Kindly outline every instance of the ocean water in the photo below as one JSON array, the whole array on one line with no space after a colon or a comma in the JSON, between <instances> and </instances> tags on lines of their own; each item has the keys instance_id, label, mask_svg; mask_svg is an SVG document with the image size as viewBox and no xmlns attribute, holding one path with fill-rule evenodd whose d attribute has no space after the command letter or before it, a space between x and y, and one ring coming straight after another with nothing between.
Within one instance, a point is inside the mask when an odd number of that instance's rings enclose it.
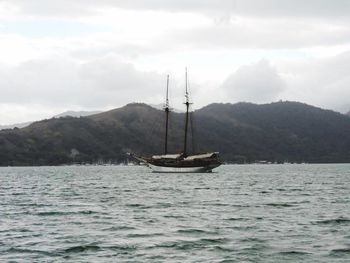
<instances>
[{"instance_id":1,"label":"ocean water","mask_svg":"<svg viewBox=\"0 0 350 263\"><path fill-rule=\"evenodd\" d=\"M350 262L350 164L345 164L323 165L226 165L209 174L152 174L146 167L100 166L80 166L0 168L0 262L214 262Z\"/></svg>"}]
</instances>

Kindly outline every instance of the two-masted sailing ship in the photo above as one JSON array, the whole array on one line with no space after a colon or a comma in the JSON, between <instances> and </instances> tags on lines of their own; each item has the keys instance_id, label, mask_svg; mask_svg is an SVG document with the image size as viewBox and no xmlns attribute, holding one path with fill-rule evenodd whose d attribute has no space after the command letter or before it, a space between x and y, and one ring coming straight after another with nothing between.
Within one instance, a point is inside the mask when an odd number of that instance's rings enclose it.
<instances>
[{"instance_id":1,"label":"two-masted sailing ship","mask_svg":"<svg viewBox=\"0 0 350 263\"><path fill-rule=\"evenodd\" d=\"M168 172L191 173L212 172L212 170L222 164L219 158L219 152L214 152L195 154L189 155L188 152L187 147L189 120L189 109L190 105L188 89L187 71L186 69L185 82L185 98L186 100L184 104L186 105L185 123L184 140L184 147L182 153L172 154L168 154L168 135L170 106L169 105L169 74L167 77L166 101L164 106L165 116L165 134L164 155L154 155L151 157L140 157L135 155L131 155L138 160L144 163L155 172L159 172L164 173Z\"/></svg>"}]
</instances>

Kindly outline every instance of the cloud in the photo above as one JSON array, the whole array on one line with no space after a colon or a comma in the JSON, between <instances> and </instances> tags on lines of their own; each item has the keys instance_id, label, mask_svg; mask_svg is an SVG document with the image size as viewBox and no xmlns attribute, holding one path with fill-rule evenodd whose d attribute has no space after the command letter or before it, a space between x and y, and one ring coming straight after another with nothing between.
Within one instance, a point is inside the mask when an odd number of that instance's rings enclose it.
<instances>
[{"instance_id":1,"label":"cloud","mask_svg":"<svg viewBox=\"0 0 350 263\"><path fill-rule=\"evenodd\" d=\"M1 90L0 107L2 111L0 118L0 123L18 122L45 118L68 109L78 110L83 109L104 109L122 106L130 102L162 103L164 98L165 78L164 74L148 71L142 71L112 55L108 55L97 59L89 59L85 61L75 60L69 57L55 57L28 61L17 66L9 66L1 65L0 70L0 84ZM276 62L272 65L267 59L261 60L256 63L240 67L223 81L221 85L203 82L199 84L195 81L190 82L194 103L196 108L210 103L223 101L230 102L245 101L259 103L267 103L281 99L300 101L325 108L346 112L350 110L350 78L347 71L350 66L350 52L346 52L337 56L319 59ZM171 78L171 101L173 106L179 108L183 98L183 80L181 75L181 79Z\"/></svg>"},{"instance_id":2,"label":"cloud","mask_svg":"<svg viewBox=\"0 0 350 263\"><path fill-rule=\"evenodd\" d=\"M350 51L331 57L312 59L303 61L285 62L278 65L279 70L287 84L287 88L281 96L286 99L306 102L318 106L336 110L342 112L346 112L350 110L350 77L348 73L348 70L350 66Z\"/></svg>"},{"instance_id":3,"label":"cloud","mask_svg":"<svg viewBox=\"0 0 350 263\"><path fill-rule=\"evenodd\" d=\"M350 49L350 1L344 0L329 1L325 0L294 1L280 0L181 0L175 1L153 0L63 0L59 1L39 0L0 0L0 86L1 92L0 105L5 113L11 104L14 108L14 114L7 114L9 119L16 115L20 117L23 109L28 112L36 107L35 115L44 109L50 112L62 109L97 109L120 106L133 101L143 101L156 104L162 102L166 73L173 72L181 76L179 87L172 87L176 104L182 102L182 69L189 65L195 107L216 101L237 101L268 102L278 99L296 100L343 111L350 109L348 101L350 82L346 72L350 65L348 52L334 56ZM171 81L177 83L172 75ZM5 119L4 113L0 118Z\"/></svg>"},{"instance_id":4,"label":"cloud","mask_svg":"<svg viewBox=\"0 0 350 263\"><path fill-rule=\"evenodd\" d=\"M222 0L218 1L214 0L182 0L174 1L152 0L142 0L144 1L133 0L125 1L121 0L119 1L113 1L114 4L122 8L143 9L154 9L172 11L177 11L206 12L212 11L229 12L233 14L253 16L313 16L336 17L342 16L347 18L350 11L350 3L346 0L337 0L333 1L323 0L307 0L309 1L299 0L290 1L286 0L267 0L263 1L257 0Z\"/></svg>"},{"instance_id":5,"label":"cloud","mask_svg":"<svg viewBox=\"0 0 350 263\"><path fill-rule=\"evenodd\" d=\"M292 1L286 0L219 0L179 0L175 1L153 0L126 0L62 0L57 2L44 0L3 0L0 2L15 5L18 7L22 13L37 15L51 15L55 14L64 15L78 15L95 13L104 8L111 8L111 7L136 10L154 10L172 12L193 12L209 14L215 13L237 15L270 17L274 16L279 17L291 16L296 17L306 16L310 17L339 18L346 18L350 12L350 3L346 0L336 0L332 1L326 0L296 0Z\"/></svg>"},{"instance_id":6,"label":"cloud","mask_svg":"<svg viewBox=\"0 0 350 263\"><path fill-rule=\"evenodd\" d=\"M30 122L50 118L59 113L60 113L66 110L63 108L46 107L42 105L34 104L27 104L9 103L11 104L4 103L0 103L0 130L2 125L9 125L19 123Z\"/></svg>"},{"instance_id":7,"label":"cloud","mask_svg":"<svg viewBox=\"0 0 350 263\"><path fill-rule=\"evenodd\" d=\"M285 20L281 21L274 19L267 19L239 18L229 24L215 25L215 24L192 28L185 30L174 30L168 34L165 39L169 40L169 44L172 43L188 47L197 48L238 48L269 49L304 48L311 46L328 46L346 44L350 42L350 30L348 26L332 25L318 21L295 21Z\"/></svg>"},{"instance_id":8,"label":"cloud","mask_svg":"<svg viewBox=\"0 0 350 263\"><path fill-rule=\"evenodd\" d=\"M232 101L236 102L243 101L259 103L263 103L270 102L276 100L285 88L285 84L283 80L274 67L266 60L262 60L257 63L252 65L244 66L240 67L237 71L232 74L225 80L221 86L221 89L224 89L230 97Z\"/></svg>"},{"instance_id":9,"label":"cloud","mask_svg":"<svg viewBox=\"0 0 350 263\"><path fill-rule=\"evenodd\" d=\"M294 1L269 0L265 1L251 0L223 0L219 1L209 0L188 0L172 1L150 0L139 1L131 0L127 1L111 0L62 0L58 2L43 0L2 0L2 3L14 6L17 11L17 19L22 19L22 25L5 25L19 34L36 35L41 34L65 37L70 34L72 38L82 33L93 35L97 41L102 40L111 45L107 49L127 55L136 56L181 50L191 50L202 49L206 50L239 48L246 49L283 49L341 45L347 45L350 41L349 19L347 15L350 11L350 2L341 0L329 2L324 0ZM62 16L65 18L54 20L44 19L40 16L52 18ZM27 14L33 21L25 20ZM76 18L75 23L68 19ZM208 19L207 13L212 19Z\"/></svg>"},{"instance_id":10,"label":"cloud","mask_svg":"<svg viewBox=\"0 0 350 263\"><path fill-rule=\"evenodd\" d=\"M8 13L12 13L12 16L18 14L30 16L54 16L75 17L83 15L89 15L93 14L98 11L93 8L104 7L103 2L107 2L102 0L97 5L92 1L88 0L84 1L79 0L65 1L67 0L57 1L35 0L1 0L0 3L4 10L8 11Z\"/></svg>"},{"instance_id":11,"label":"cloud","mask_svg":"<svg viewBox=\"0 0 350 263\"><path fill-rule=\"evenodd\" d=\"M103 58L90 60L86 62L81 62L65 57L57 57L49 59L33 60L23 63L18 66L4 67L0 68L0 76L1 96L0 103L12 103L48 105L54 107L68 107L73 105L82 107L103 108L109 106L119 106L131 101L143 101L147 100L163 88L165 77L157 73L151 72L144 72L136 70L131 64L123 62L112 56L108 56Z\"/></svg>"},{"instance_id":12,"label":"cloud","mask_svg":"<svg viewBox=\"0 0 350 263\"><path fill-rule=\"evenodd\" d=\"M226 101L235 102L243 101L259 103L267 103L278 100L288 100L304 102L313 105L342 112L348 112L350 109L350 77L347 70L350 66L350 51L331 57L313 59L309 59L301 61L288 61L278 62L273 66L266 60L262 60L255 64L242 66L230 75L219 88L226 93Z\"/></svg>"}]
</instances>

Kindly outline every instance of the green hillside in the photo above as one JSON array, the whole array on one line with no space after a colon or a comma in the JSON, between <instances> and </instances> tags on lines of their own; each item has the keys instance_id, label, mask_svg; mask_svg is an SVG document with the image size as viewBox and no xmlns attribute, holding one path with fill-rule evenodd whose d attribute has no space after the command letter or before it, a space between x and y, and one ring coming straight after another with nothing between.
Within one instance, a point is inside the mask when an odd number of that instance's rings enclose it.
<instances>
[{"instance_id":1,"label":"green hillside","mask_svg":"<svg viewBox=\"0 0 350 263\"><path fill-rule=\"evenodd\" d=\"M190 137L189 149L199 152L206 151L219 151L223 160L227 162L252 162L263 160L274 162L350 162L350 118L337 112L325 110L297 102L278 102L269 104L259 105L248 103L226 104L212 104L194 112L192 120L194 124L194 140ZM123 162L126 157L125 152L149 155L162 153L164 142L164 113L145 104L130 104L121 108L86 117L75 118L71 117L57 118L36 122L25 128L0 131L0 165L4 166L13 165L54 165L74 163ZM172 113L170 117L169 148L171 152L179 152L183 149L184 121L184 113Z\"/></svg>"}]
</instances>

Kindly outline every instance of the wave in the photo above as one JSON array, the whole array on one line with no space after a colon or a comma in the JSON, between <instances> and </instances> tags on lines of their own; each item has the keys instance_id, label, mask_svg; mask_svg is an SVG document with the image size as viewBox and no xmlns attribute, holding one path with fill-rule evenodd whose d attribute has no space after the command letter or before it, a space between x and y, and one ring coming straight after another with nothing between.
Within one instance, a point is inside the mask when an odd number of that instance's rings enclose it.
<instances>
[{"instance_id":1,"label":"wave","mask_svg":"<svg viewBox=\"0 0 350 263\"><path fill-rule=\"evenodd\" d=\"M339 217L340 218L329 219L317 221L315 222L316 224L325 225L331 224L332 225L349 224L350 224L350 220L349 218Z\"/></svg>"},{"instance_id":2,"label":"wave","mask_svg":"<svg viewBox=\"0 0 350 263\"><path fill-rule=\"evenodd\" d=\"M308 252L295 250L291 250L289 251L283 251L278 253L278 254L285 255L307 255L312 253Z\"/></svg>"},{"instance_id":3,"label":"wave","mask_svg":"<svg viewBox=\"0 0 350 263\"><path fill-rule=\"evenodd\" d=\"M257 226L253 225L248 225L244 226L232 226L227 228L232 229L244 231L255 229L257 229Z\"/></svg>"},{"instance_id":4,"label":"wave","mask_svg":"<svg viewBox=\"0 0 350 263\"><path fill-rule=\"evenodd\" d=\"M123 226L114 226L107 228L103 229L103 231L109 231L124 230L133 230L137 229L135 227Z\"/></svg>"},{"instance_id":5,"label":"wave","mask_svg":"<svg viewBox=\"0 0 350 263\"><path fill-rule=\"evenodd\" d=\"M167 218L184 218L184 216L180 215L165 215L162 217Z\"/></svg>"},{"instance_id":6,"label":"wave","mask_svg":"<svg viewBox=\"0 0 350 263\"><path fill-rule=\"evenodd\" d=\"M97 251L101 249L101 247L96 245L78 245L80 246L76 246L70 247L64 250L65 253L79 253L87 251Z\"/></svg>"},{"instance_id":7,"label":"wave","mask_svg":"<svg viewBox=\"0 0 350 263\"><path fill-rule=\"evenodd\" d=\"M173 206L173 204L172 203L168 203L164 202L162 203L158 203L151 208L168 208Z\"/></svg>"},{"instance_id":8,"label":"wave","mask_svg":"<svg viewBox=\"0 0 350 263\"><path fill-rule=\"evenodd\" d=\"M74 211L76 212L70 211L52 211L40 212L36 213L36 215L43 216L58 216L65 215L82 214L91 214L98 213L93 211L88 210L86 211Z\"/></svg>"},{"instance_id":9,"label":"wave","mask_svg":"<svg viewBox=\"0 0 350 263\"><path fill-rule=\"evenodd\" d=\"M264 240L257 238L251 237L246 238L240 239L240 242L248 242L263 243L267 241L265 240Z\"/></svg>"},{"instance_id":10,"label":"wave","mask_svg":"<svg viewBox=\"0 0 350 263\"><path fill-rule=\"evenodd\" d=\"M7 250L4 252L10 253L33 254L40 254L48 256L53 256L53 253L46 251L38 250L26 249L20 248L12 247Z\"/></svg>"},{"instance_id":11,"label":"wave","mask_svg":"<svg viewBox=\"0 0 350 263\"><path fill-rule=\"evenodd\" d=\"M214 235L219 233L217 232L213 232L200 229L190 228L192 229L181 229L177 230L177 233L186 234L192 235L193 233L194 235L201 234L205 234Z\"/></svg>"},{"instance_id":12,"label":"wave","mask_svg":"<svg viewBox=\"0 0 350 263\"><path fill-rule=\"evenodd\" d=\"M350 254L350 247L346 248L342 248L336 249L331 250L330 255L341 254Z\"/></svg>"},{"instance_id":13,"label":"wave","mask_svg":"<svg viewBox=\"0 0 350 263\"><path fill-rule=\"evenodd\" d=\"M10 228L8 229L0 230L0 233L13 232L22 232L20 233L32 232L32 230L25 228Z\"/></svg>"},{"instance_id":14,"label":"wave","mask_svg":"<svg viewBox=\"0 0 350 263\"><path fill-rule=\"evenodd\" d=\"M228 206L232 206L231 204L227 203L216 203L206 202L204 203L203 204L203 205L208 206L212 206L216 207L223 206L223 207Z\"/></svg>"},{"instance_id":15,"label":"wave","mask_svg":"<svg viewBox=\"0 0 350 263\"><path fill-rule=\"evenodd\" d=\"M248 221L249 219L248 218L236 217L229 217L231 218L226 218L223 220L230 221Z\"/></svg>"},{"instance_id":16,"label":"wave","mask_svg":"<svg viewBox=\"0 0 350 263\"><path fill-rule=\"evenodd\" d=\"M294 205L290 203L266 203L268 204L264 204L265 206L280 207L293 207Z\"/></svg>"},{"instance_id":17,"label":"wave","mask_svg":"<svg viewBox=\"0 0 350 263\"><path fill-rule=\"evenodd\" d=\"M138 233L130 233L132 234L128 234L127 237L130 238L142 238L146 237L145 238L157 236L164 236L164 234L162 233L148 233L150 234L142 233L144 234Z\"/></svg>"},{"instance_id":18,"label":"wave","mask_svg":"<svg viewBox=\"0 0 350 263\"><path fill-rule=\"evenodd\" d=\"M134 208L144 209L148 209L152 207L141 204L135 203L130 203L132 204L128 204L124 205L127 207Z\"/></svg>"},{"instance_id":19,"label":"wave","mask_svg":"<svg viewBox=\"0 0 350 263\"><path fill-rule=\"evenodd\" d=\"M255 243L248 247L243 248L242 251L244 251L244 253L256 253L256 251L260 251L268 249L270 249L270 246L264 243Z\"/></svg>"},{"instance_id":20,"label":"wave","mask_svg":"<svg viewBox=\"0 0 350 263\"><path fill-rule=\"evenodd\" d=\"M213 249L218 251L227 252L234 252L235 250L235 249L222 246L214 246ZM229 261L227 262L231 262L233 261Z\"/></svg>"},{"instance_id":21,"label":"wave","mask_svg":"<svg viewBox=\"0 0 350 263\"><path fill-rule=\"evenodd\" d=\"M184 240L183 240L171 242L167 242L154 246L154 248L173 248L179 250L180 250L200 249L215 245L226 244L229 240L225 238L204 238L202 239L192 241Z\"/></svg>"}]
</instances>

